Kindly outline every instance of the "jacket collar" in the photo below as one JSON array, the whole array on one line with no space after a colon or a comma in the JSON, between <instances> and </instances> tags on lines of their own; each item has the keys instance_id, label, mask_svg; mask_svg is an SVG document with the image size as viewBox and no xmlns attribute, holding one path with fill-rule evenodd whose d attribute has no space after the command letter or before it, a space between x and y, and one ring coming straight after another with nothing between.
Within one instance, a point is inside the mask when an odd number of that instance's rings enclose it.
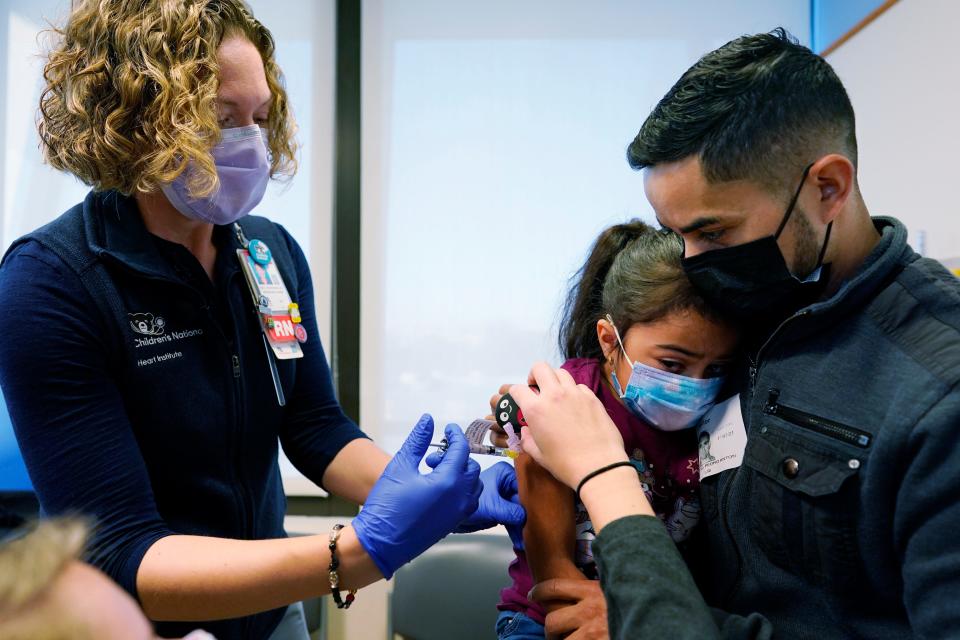
<instances>
[{"instance_id":1,"label":"jacket collar","mask_svg":"<svg viewBox=\"0 0 960 640\"><path fill-rule=\"evenodd\" d=\"M788 322L790 338L797 338L825 329L833 324L843 315L853 313L863 308L899 275L904 267L920 257L907 245L907 228L897 219L890 217L873 217L873 223L881 235L881 239L864 261L854 276L844 283L836 293L828 299L813 304L800 311L798 315L804 316L803 322Z\"/></svg>"},{"instance_id":2,"label":"jacket collar","mask_svg":"<svg viewBox=\"0 0 960 640\"><path fill-rule=\"evenodd\" d=\"M873 222L881 237L878 243L864 261L854 276L842 285L838 291L829 299L812 305L808 308L811 314L835 310L861 307L897 276L904 266L919 257L907 244L907 229L901 222L891 217L873 217Z\"/></svg>"},{"instance_id":3,"label":"jacket collar","mask_svg":"<svg viewBox=\"0 0 960 640\"><path fill-rule=\"evenodd\" d=\"M150 233L145 226L135 199L114 191L100 192L91 191L84 201L84 221L87 241L90 250L100 257L107 257L145 276L175 281L182 281L179 272L157 245L169 242ZM214 227L214 240L220 248L232 248L234 235L228 227Z\"/></svg>"}]
</instances>

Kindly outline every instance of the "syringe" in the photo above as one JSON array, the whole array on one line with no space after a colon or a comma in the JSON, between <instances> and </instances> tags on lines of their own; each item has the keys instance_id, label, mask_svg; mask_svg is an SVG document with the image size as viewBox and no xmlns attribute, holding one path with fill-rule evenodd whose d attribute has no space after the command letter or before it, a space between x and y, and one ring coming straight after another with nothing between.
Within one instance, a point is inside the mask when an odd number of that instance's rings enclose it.
<instances>
[{"instance_id":1,"label":"syringe","mask_svg":"<svg viewBox=\"0 0 960 640\"><path fill-rule=\"evenodd\" d=\"M464 434L468 442L469 448L471 454L487 455L515 458L520 454L507 448L497 447L493 445L484 443L485 437L494 423L488 420L479 419L473 421L464 432ZM441 453L446 451L449 444L445 437L440 443L434 443L428 446L439 448Z\"/></svg>"},{"instance_id":2,"label":"syringe","mask_svg":"<svg viewBox=\"0 0 960 640\"><path fill-rule=\"evenodd\" d=\"M469 449L471 454L489 455L505 457L516 458L517 454L509 449L497 447L493 445L486 445L469 442ZM439 448L441 452L445 452L448 447L448 443L446 437L439 443L433 443L428 446Z\"/></svg>"}]
</instances>

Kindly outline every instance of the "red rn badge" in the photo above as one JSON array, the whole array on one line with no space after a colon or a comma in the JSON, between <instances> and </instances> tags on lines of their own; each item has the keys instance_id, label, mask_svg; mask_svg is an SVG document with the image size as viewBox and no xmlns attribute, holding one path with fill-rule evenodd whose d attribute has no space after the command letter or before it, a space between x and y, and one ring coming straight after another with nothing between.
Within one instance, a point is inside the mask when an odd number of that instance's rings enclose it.
<instances>
[{"instance_id":1,"label":"red rn badge","mask_svg":"<svg viewBox=\"0 0 960 640\"><path fill-rule=\"evenodd\" d=\"M296 341L295 325L290 316L272 316L272 326L267 326L268 337L273 341L281 343L286 342Z\"/></svg>"}]
</instances>

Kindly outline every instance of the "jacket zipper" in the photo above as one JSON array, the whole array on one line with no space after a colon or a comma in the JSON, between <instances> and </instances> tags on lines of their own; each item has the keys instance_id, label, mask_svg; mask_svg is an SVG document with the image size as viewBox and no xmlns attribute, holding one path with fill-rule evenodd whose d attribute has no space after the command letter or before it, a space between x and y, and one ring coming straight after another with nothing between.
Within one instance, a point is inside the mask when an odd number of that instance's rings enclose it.
<instances>
[{"instance_id":1,"label":"jacket zipper","mask_svg":"<svg viewBox=\"0 0 960 640\"><path fill-rule=\"evenodd\" d=\"M162 277L148 274L133 268L105 252L101 252L100 257L105 258L129 273L146 280L163 283L172 287L185 289L197 298L203 310L207 313L209 322L216 328L230 352L231 360L231 369L234 385L234 405L236 429L235 440L234 461L239 463L240 453L240 439L242 432L242 393L241 370L239 355L233 352L233 345L216 320L206 299L203 294L187 284L175 282ZM247 516L248 511L252 514L252 500L248 499L246 488L236 466L231 470L234 481L233 492L239 503L240 511L241 527L247 539L252 538L250 520ZM241 637L248 637L251 622L249 618L243 618ZM228 291L236 274L235 271L225 285ZM226 302L229 308L229 295Z\"/></svg>"},{"instance_id":2,"label":"jacket zipper","mask_svg":"<svg viewBox=\"0 0 960 640\"><path fill-rule=\"evenodd\" d=\"M231 370L233 378L233 398L235 431L234 436L235 447L233 453L234 466L232 474L235 480L235 492L239 494L241 523L245 539L253 539L255 517L252 499L240 472L244 465L241 453L243 446L243 435L245 423L243 409L243 389L242 370L239 355L234 349L236 343L227 336L224 330L215 320L211 313L210 322L216 326L230 352ZM234 270L228 277L224 285L225 295L224 302L231 317L236 318L235 311L232 307L229 293L234 279L239 273ZM252 620L249 615L242 619L240 637L249 638ZM235 321L233 327L234 338L237 338Z\"/></svg>"},{"instance_id":3,"label":"jacket zipper","mask_svg":"<svg viewBox=\"0 0 960 640\"><path fill-rule=\"evenodd\" d=\"M743 573L743 558L731 528L726 507L729 497L731 489L739 473L739 467L735 469L723 488L722 498L720 504L723 525L737 559L737 572L734 580L724 599L725 604L728 609L731 608L733 598L739 589Z\"/></svg>"},{"instance_id":4,"label":"jacket zipper","mask_svg":"<svg viewBox=\"0 0 960 640\"><path fill-rule=\"evenodd\" d=\"M778 402L780 391L776 389L770 389L767 401L763 409L764 414L777 416L795 425L860 448L868 448L871 442L871 435L863 431L829 419L819 417L803 411L783 405Z\"/></svg>"},{"instance_id":5,"label":"jacket zipper","mask_svg":"<svg viewBox=\"0 0 960 640\"><path fill-rule=\"evenodd\" d=\"M240 437L242 429L241 420L241 388L240 375L241 371L239 357L233 350L231 342L215 319L207 301L202 293L189 285L158 276L149 274L131 267L108 253L100 252L100 257L108 260L128 273L145 280L162 283L168 286L186 290L196 297L203 310L207 313L210 324L215 327L230 352L231 358L231 372L234 383L234 406L237 428L235 436L236 445L233 457L236 462L239 458L240 448ZM247 516L247 506L249 501L246 494L246 489L235 466L232 473L234 480L233 492L239 504L240 511L241 527L247 538L251 537L249 522ZM226 285L228 290L236 273L235 271Z\"/></svg>"},{"instance_id":6,"label":"jacket zipper","mask_svg":"<svg viewBox=\"0 0 960 640\"><path fill-rule=\"evenodd\" d=\"M758 350L755 355L749 358L749 389L751 401L754 394L756 380L761 360L761 356L766 349L787 324L796 319L808 315L809 311L804 309L784 320L770 335Z\"/></svg>"},{"instance_id":7,"label":"jacket zipper","mask_svg":"<svg viewBox=\"0 0 960 640\"><path fill-rule=\"evenodd\" d=\"M233 396L234 424L235 428L234 439L236 446L233 452L234 476L241 506L242 527L247 538L252 537L252 526L247 514L252 514L252 501L249 497L247 489L239 470L243 468L241 456L244 425L243 416L243 392L242 369L239 356L234 350L234 343L210 314L211 323L217 327L230 354L231 372L233 380ZM229 291L237 272L232 272L225 284L225 290ZM232 317L236 317L230 303L228 294L225 301L228 310Z\"/></svg>"},{"instance_id":8,"label":"jacket zipper","mask_svg":"<svg viewBox=\"0 0 960 640\"><path fill-rule=\"evenodd\" d=\"M737 572L735 580L725 596L724 601L729 607L742 582L743 570L743 557L732 531L726 507L732 487L739 473L739 467L735 469L724 487L723 494L720 505L722 522L727 536L737 557ZM783 320L760 347L754 356L748 358L749 398L748 406L752 403L762 354L774 339L788 323L809 313L805 308L797 313ZM752 425L746 424L747 429Z\"/></svg>"}]
</instances>

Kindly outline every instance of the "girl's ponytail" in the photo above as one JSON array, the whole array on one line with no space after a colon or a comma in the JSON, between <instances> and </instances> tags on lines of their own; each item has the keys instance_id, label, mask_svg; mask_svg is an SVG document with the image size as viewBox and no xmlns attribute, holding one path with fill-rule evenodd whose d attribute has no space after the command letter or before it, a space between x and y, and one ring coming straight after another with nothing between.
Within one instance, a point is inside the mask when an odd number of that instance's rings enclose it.
<instances>
[{"instance_id":1,"label":"girl's ponytail","mask_svg":"<svg viewBox=\"0 0 960 640\"><path fill-rule=\"evenodd\" d=\"M604 308L603 293L604 283L616 257L632 242L642 235L653 232L654 228L639 220L632 221L610 227L601 233L594 244L584 265L571 279L571 285L562 313L559 335L559 347L564 359L583 357L603 359L603 354L596 334L596 323L607 312Z\"/></svg>"},{"instance_id":2,"label":"girl's ponytail","mask_svg":"<svg viewBox=\"0 0 960 640\"><path fill-rule=\"evenodd\" d=\"M564 358L595 358L602 361L604 357L597 335L597 321L609 313L623 336L634 324L655 322L674 312L692 310L714 321L727 322L705 302L690 282L682 268L683 242L679 236L667 230L656 229L638 219L606 229L596 241L585 264L571 280L572 284L562 315L559 337L559 346Z\"/></svg>"}]
</instances>

